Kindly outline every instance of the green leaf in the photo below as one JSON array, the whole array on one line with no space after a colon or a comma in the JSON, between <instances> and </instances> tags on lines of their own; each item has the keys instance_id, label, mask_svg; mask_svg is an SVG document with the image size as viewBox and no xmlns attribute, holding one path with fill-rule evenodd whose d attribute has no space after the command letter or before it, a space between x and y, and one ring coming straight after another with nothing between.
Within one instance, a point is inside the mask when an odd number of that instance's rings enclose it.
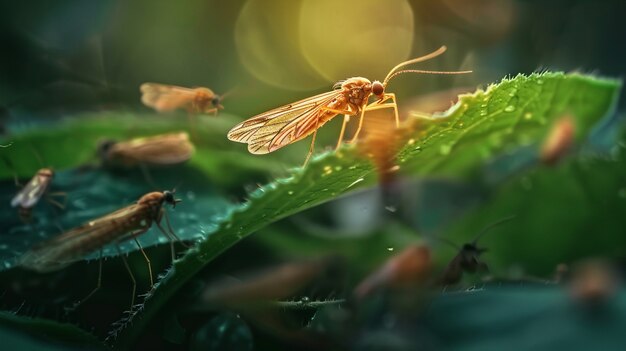
<instances>
[{"instance_id":1,"label":"green leaf","mask_svg":"<svg viewBox=\"0 0 626 351\"><path fill-rule=\"evenodd\" d=\"M543 73L506 79L484 91L462 96L457 104L439 118L425 122L425 127L399 151L399 161L403 172L408 175L448 175L460 177L479 171L484 162L495 155L522 146L541 141L552 121L567 112L576 118L580 136L585 135L596 121L611 112L619 87L619 81L603 80L577 74ZM210 234L175 263L173 267L148 294L143 305L136 309L111 332L111 339L119 337L118 345L129 346L161 307L171 298L180 287L210 261L240 240L273 222L351 192L373 185L376 180L375 170L369 162L360 158L353 147L345 147L338 152L319 155L304 169L297 169L288 177L279 179L252 192L248 201L239 207ZM141 312L143 318L134 319ZM125 328L132 321L133 328Z\"/></svg>"}]
</instances>

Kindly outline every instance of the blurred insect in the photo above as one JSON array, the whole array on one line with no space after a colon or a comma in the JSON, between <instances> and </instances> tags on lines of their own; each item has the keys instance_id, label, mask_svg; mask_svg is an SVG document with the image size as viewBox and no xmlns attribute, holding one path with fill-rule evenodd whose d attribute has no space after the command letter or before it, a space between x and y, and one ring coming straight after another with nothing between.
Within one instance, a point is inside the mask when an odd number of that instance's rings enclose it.
<instances>
[{"instance_id":1,"label":"blurred insect","mask_svg":"<svg viewBox=\"0 0 626 351\"><path fill-rule=\"evenodd\" d=\"M250 272L239 280L233 281L233 279L217 281L209 285L202 295L202 300L210 306L230 307L241 309L252 306L258 307L264 303L287 299L302 291L305 287L313 285L318 289L325 285L326 281L332 282L334 286L344 273L342 268L345 262L339 257L333 256L328 256L309 261L289 262L262 271Z\"/></svg>"},{"instance_id":2,"label":"blurred insect","mask_svg":"<svg viewBox=\"0 0 626 351\"><path fill-rule=\"evenodd\" d=\"M49 272L61 269L89 253L100 250L100 266L97 287L74 307L83 302L93 295L101 287L102 261L102 246L112 243L118 244L126 240L134 240L145 259L149 270L151 286L153 283L153 277L151 264L148 257L136 238L149 230L154 222L160 230L170 241L173 256L173 239L180 241L174 232L171 226L163 205L168 203L174 208L181 200L174 197L176 191L164 191L145 194L136 203L91 221L48 240L38 244L20 257L19 263L22 267L39 272ZM133 292L131 306L133 305L136 289L136 281L124 256L120 254L133 282ZM164 216L168 231L160 224Z\"/></svg>"},{"instance_id":3,"label":"blurred insect","mask_svg":"<svg viewBox=\"0 0 626 351\"><path fill-rule=\"evenodd\" d=\"M359 298L363 298L369 295L374 291L383 288L394 289L418 286L426 281L430 275L432 266L431 253L430 248L424 245L411 245L398 254L393 256L379 269L370 275L359 284L355 290L355 295Z\"/></svg>"},{"instance_id":4,"label":"blurred insect","mask_svg":"<svg viewBox=\"0 0 626 351\"><path fill-rule=\"evenodd\" d=\"M393 109L396 125L400 125L395 94L385 92L387 85L392 78L402 73L455 74L469 73L472 71L462 71L454 72L442 71L398 70L404 66L433 58L445 52L447 47L443 46L437 50L427 55L403 62L391 69L383 81L371 81L362 77L354 77L338 82L333 86L334 90L295 102L260 114L240 123L231 129L227 135L229 139L236 142L247 143L249 152L256 154L266 154L298 141L312 134L311 146L305 160L304 165L306 165L314 150L314 146L317 130L334 117L340 114L345 114L336 148L339 148L343 140L344 132L350 116L359 115L358 127L350 142L355 142L362 128L364 113L368 111L389 108ZM368 105L368 100L373 95L377 97L376 101ZM392 103L384 103L391 99Z\"/></svg>"},{"instance_id":5,"label":"blurred insect","mask_svg":"<svg viewBox=\"0 0 626 351\"><path fill-rule=\"evenodd\" d=\"M178 109L185 109L189 114L200 113L208 114L213 112L216 116L218 111L225 108L221 104L223 97L216 94L210 89L203 87L189 88L177 86L154 83L145 83L140 86L140 90L142 94L141 100L143 104L154 109L159 112L166 112Z\"/></svg>"},{"instance_id":6,"label":"blurred insect","mask_svg":"<svg viewBox=\"0 0 626 351\"><path fill-rule=\"evenodd\" d=\"M597 307L606 302L617 293L620 287L620 277L610 263L601 259L589 259L575 266L569 284L569 288L570 294L574 300L589 307Z\"/></svg>"},{"instance_id":7,"label":"blurred insect","mask_svg":"<svg viewBox=\"0 0 626 351\"><path fill-rule=\"evenodd\" d=\"M195 150L193 145L189 140L189 135L185 132L178 132L147 137L137 138L125 141L106 140L100 143L98 147L98 151L102 164L107 167L114 167L126 168L138 166L168 166L182 163L190 159Z\"/></svg>"},{"instance_id":8,"label":"blurred insect","mask_svg":"<svg viewBox=\"0 0 626 351\"><path fill-rule=\"evenodd\" d=\"M554 165L567 154L572 147L574 143L576 128L575 122L571 116L567 115L557 120L547 136L541 149L540 156L541 162L547 165Z\"/></svg>"},{"instance_id":9,"label":"blurred insect","mask_svg":"<svg viewBox=\"0 0 626 351\"><path fill-rule=\"evenodd\" d=\"M39 169L26 185L21 185L16 174L14 176L14 180L17 187L21 187L20 191L11 199L11 207L17 207L20 219L24 222L30 222L32 218L32 211L44 195L48 202L60 209L64 209L66 206L52 197L57 196L66 198L66 194L62 192L49 193L49 189L55 174L52 168L48 167ZM13 168L12 164L7 158L3 158L8 168Z\"/></svg>"},{"instance_id":10,"label":"blurred insect","mask_svg":"<svg viewBox=\"0 0 626 351\"><path fill-rule=\"evenodd\" d=\"M478 272L488 272L488 268L487 264L480 260L480 256L487 251L487 249L478 247L478 240L486 233L495 227L511 220L515 218L515 216L509 216L493 223L489 225L485 228L476 236L472 242L465 244L461 247L449 241L441 239L459 250L457 254L446 267L439 281L439 284L444 286L457 284L461 279L464 272L472 274Z\"/></svg>"}]
</instances>

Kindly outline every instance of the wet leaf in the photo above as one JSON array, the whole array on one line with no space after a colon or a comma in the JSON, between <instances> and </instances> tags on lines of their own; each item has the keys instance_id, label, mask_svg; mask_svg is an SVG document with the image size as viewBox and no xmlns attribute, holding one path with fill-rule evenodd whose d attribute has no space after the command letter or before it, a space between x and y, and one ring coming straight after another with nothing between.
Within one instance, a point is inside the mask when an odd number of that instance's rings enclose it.
<instances>
[{"instance_id":1,"label":"wet leaf","mask_svg":"<svg viewBox=\"0 0 626 351\"><path fill-rule=\"evenodd\" d=\"M401 150L398 157L401 169L406 175L450 175L461 177L480 171L482 164L494 155L531 143L538 143L546 133L551 122L567 111L576 117L579 135L584 136L595 122L612 111L620 83L612 80L603 80L576 74L544 73L507 79L482 91L462 96L458 104L436 119L423 121L423 127ZM376 180L376 172L368 161L361 159L354 148L346 147L337 152L319 155L304 169L297 169L289 177L281 178L258 189L249 195L249 200L234 210L217 228L179 260L173 266L147 296L144 305L134 311L111 332L111 340L121 335L120 345L130 345L156 312L188 279L192 277L206 264L240 240L271 223L344 194L373 185ZM124 328L132 322L133 329ZM143 318L134 320L140 312Z\"/></svg>"}]
</instances>

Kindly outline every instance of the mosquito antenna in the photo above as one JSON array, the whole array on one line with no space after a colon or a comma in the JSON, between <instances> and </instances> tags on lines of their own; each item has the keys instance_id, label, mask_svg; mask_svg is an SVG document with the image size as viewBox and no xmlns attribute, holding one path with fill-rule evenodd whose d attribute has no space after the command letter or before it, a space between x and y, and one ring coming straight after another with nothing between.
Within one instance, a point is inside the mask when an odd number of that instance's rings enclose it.
<instances>
[{"instance_id":1,"label":"mosquito antenna","mask_svg":"<svg viewBox=\"0 0 626 351\"><path fill-rule=\"evenodd\" d=\"M420 62L426 61L442 54L447 50L447 46L441 46L440 48L430 53L420 57L405 61L397 65L391 69L386 77L383 82L383 86L385 86L394 72L400 68L407 65Z\"/></svg>"},{"instance_id":2,"label":"mosquito antenna","mask_svg":"<svg viewBox=\"0 0 626 351\"><path fill-rule=\"evenodd\" d=\"M404 70L398 71L392 74L386 78L386 82L382 84L385 85L392 78L400 74L407 73L433 74L444 75L449 75L466 74L474 72L470 70L462 71L441 71L419 70L415 70L411 69L413 70Z\"/></svg>"},{"instance_id":3,"label":"mosquito antenna","mask_svg":"<svg viewBox=\"0 0 626 351\"><path fill-rule=\"evenodd\" d=\"M511 216L506 217L499 220L490 224L479 232L473 241L473 245L476 245L479 239L486 233L490 230L497 226L509 221L515 218L516 217L515 215L511 215Z\"/></svg>"}]
</instances>

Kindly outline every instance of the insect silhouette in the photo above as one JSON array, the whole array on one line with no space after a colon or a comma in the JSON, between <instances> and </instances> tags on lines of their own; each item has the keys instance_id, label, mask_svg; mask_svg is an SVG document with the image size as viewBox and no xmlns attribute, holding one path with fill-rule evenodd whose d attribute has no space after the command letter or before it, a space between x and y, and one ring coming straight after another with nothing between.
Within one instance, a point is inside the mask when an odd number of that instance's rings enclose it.
<instances>
[{"instance_id":1,"label":"insect silhouette","mask_svg":"<svg viewBox=\"0 0 626 351\"><path fill-rule=\"evenodd\" d=\"M59 270L67 266L91 252L100 251L100 265L98 279L96 288L77 304L82 303L94 294L101 286L102 262L102 248L109 243L118 244L127 240L134 240L146 261L150 276L151 285L153 285L153 277L151 264L148 257L136 238L149 230L154 223L170 241L173 255L173 239L180 241L174 232L170 224L169 219L163 205L168 204L174 207L182 200L175 198L175 191L164 191L162 192L151 192L144 195L135 203L99 218L95 219L48 240L38 244L21 256L19 263L22 267L42 273ZM133 282L133 292L131 306L134 302L136 287L136 281L128 265L124 256L120 254ZM161 222L164 217L168 229L163 227Z\"/></svg>"},{"instance_id":2,"label":"insect silhouette","mask_svg":"<svg viewBox=\"0 0 626 351\"><path fill-rule=\"evenodd\" d=\"M488 268L487 264L480 260L480 256L488 250L485 248L478 247L478 240L486 233L495 227L511 220L515 218L515 216L509 216L493 223L484 228L470 243L467 243L460 247L457 245L444 239L441 239L445 242L458 249L458 253L450 262L445 269L439 282L439 284L444 286L457 284L461 279L464 272L472 274L478 272L488 272Z\"/></svg>"},{"instance_id":3,"label":"insect silhouette","mask_svg":"<svg viewBox=\"0 0 626 351\"><path fill-rule=\"evenodd\" d=\"M140 86L140 90L142 94L141 100L143 104L154 109L158 112L166 112L178 109L184 109L190 114L199 113L203 113L207 114L212 113L216 114L225 107L221 104L223 97L214 93L211 89L203 87L188 88L179 86L154 83L145 83Z\"/></svg>"},{"instance_id":4,"label":"insect silhouette","mask_svg":"<svg viewBox=\"0 0 626 351\"><path fill-rule=\"evenodd\" d=\"M391 79L400 74L407 73L452 74L464 74L472 71L460 71L454 72L444 71L398 70L407 65L424 61L435 57L444 53L447 47L443 46L437 50L426 55L400 63L390 70L383 82L377 81L372 82L366 78L360 77L354 77L338 82L333 86L333 90L264 112L238 124L230 130L227 136L231 141L247 143L249 152L253 154L266 154L298 141L312 134L311 146L305 160L304 165L306 165L314 150L314 146L317 130L330 120L339 114L343 114L344 118L336 148L340 147L350 116L359 115L358 128L349 142L353 143L357 139L363 124L363 118L366 111L388 108L393 109L396 125L400 125L395 94L386 92L387 85ZM369 98L373 95L378 99L368 105Z\"/></svg>"},{"instance_id":5,"label":"insect silhouette","mask_svg":"<svg viewBox=\"0 0 626 351\"><path fill-rule=\"evenodd\" d=\"M107 167L116 168L127 168L139 166L168 166L182 163L190 159L195 150L194 146L189 139L189 135L185 132L178 132L147 137L137 138L125 141L106 140L100 143L98 147L98 151L102 164Z\"/></svg>"}]
</instances>

